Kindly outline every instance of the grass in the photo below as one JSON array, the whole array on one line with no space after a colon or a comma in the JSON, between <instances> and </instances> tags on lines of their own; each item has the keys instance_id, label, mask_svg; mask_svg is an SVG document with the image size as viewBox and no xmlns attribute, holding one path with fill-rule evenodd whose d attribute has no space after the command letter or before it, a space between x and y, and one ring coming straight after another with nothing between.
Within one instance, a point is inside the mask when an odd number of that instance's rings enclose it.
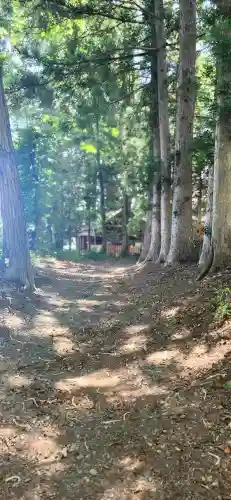
<instances>
[{"instance_id":1,"label":"grass","mask_svg":"<svg viewBox=\"0 0 231 500\"><path fill-rule=\"evenodd\" d=\"M111 258L109 255L103 252L97 252L94 250L89 250L82 254L75 250L71 251L67 250L63 250L56 253L55 257L56 256L58 260L65 260L75 262L83 262L89 260L98 261L107 260Z\"/></svg>"},{"instance_id":2,"label":"grass","mask_svg":"<svg viewBox=\"0 0 231 500\"><path fill-rule=\"evenodd\" d=\"M98 262L108 260L114 261L123 258L119 256L117 257L113 255L108 254L105 252L98 252L94 249L90 249L83 253L81 253L75 250L62 250L54 252L41 250L37 252L32 251L30 252L31 256L31 260L33 265L38 265L40 258L47 257L54 257L61 261L65 261L76 262L76 263L81 262L93 261ZM129 259L133 265L137 260L137 255L131 256L131 255L124 258L127 263Z\"/></svg>"}]
</instances>

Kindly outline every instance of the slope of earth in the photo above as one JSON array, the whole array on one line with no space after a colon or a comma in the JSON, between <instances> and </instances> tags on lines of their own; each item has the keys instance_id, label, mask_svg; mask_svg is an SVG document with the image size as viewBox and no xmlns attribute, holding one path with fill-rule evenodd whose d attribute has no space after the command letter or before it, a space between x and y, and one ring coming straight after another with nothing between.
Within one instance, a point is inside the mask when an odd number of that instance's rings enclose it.
<instances>
[{"instance_id":1,"label":"slope of earth","mask_svg":"<svg viewBox=\"0 0 231 500\"><path fill-rule=\"evenodd\" d=\"M192 268L166 269L154 266L137 269L108 263L92 264L78 264L44 260L39 266L37 280L38 292L33 296L26 296L1 283L2 293L0 304L0 374L1 378L0 393L0 500L149 500L191 500L210 499L225 500L231 498L231 420L230 387L231 326L228 321L222 326L215 326L212 299L215 289L230 281L229 273L206 280L199 285L195 281L196 270Z\"/></svg>"}]
</instances>

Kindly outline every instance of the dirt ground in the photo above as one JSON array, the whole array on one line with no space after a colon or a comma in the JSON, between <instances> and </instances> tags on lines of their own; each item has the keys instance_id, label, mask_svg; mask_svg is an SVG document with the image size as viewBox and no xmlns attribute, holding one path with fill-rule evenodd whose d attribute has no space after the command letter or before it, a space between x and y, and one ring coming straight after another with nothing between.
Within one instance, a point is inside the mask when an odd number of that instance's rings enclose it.
<instances>
[{"instance_id":1,"label":"dirt ground","mask_svg":"<svg viewBox=\"0 0 231 500\"><path fill-rule=\"evenodd\" d=\"M4 289L0 303L0 500L149 500L170 500L231 499L231 322L215 327L212 301L214 287L219 288L223 282L230 283L231 273L205 280L199 285L195 280L196 268L166 269L152 265L140 270L129 269L123 264L98 263L80 264L44 260L39 266L37 280L38 292L33 296L26 296L0 283L0 288Z\"/></svg>"}]
</instances>

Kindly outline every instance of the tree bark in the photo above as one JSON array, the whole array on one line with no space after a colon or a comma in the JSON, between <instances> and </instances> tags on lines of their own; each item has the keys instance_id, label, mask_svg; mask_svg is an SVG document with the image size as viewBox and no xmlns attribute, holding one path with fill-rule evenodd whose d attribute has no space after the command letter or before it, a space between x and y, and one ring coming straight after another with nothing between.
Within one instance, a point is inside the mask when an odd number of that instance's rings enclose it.
<instances>
[{"instance_id":1,"label":"tree bark","mask_svg":"<svg viewBox=\"0 0 231 500\"><path fill-rule=\"evenodd\" d=\"M37 251L38 247L38 244L40 235L41 225L41 211L40 202L39 175L39 171L36 158L36 133L32 132L31 150L30 154L31 160L31 166L33 174L33 180L35 189L34 200L35 223L35 232L34 245L33 250Z\"/></svg>"},{"instance_id":2,"label":"tree bark","mask_svg":"<svg viewBox=\"0 0 231 500\"><path fill-rule=\"evenodd\" d=\"M200 173L198 184L198 188L197 205L197 214L198 222L201 222L202 212L202 206L203 184L201 172ZM209 178L210 176L210 169L209 171Z\"/></svg>"},{"instance_id":3,"label":"tree bark","mask_svg":"<svg viewBox=\"0 0 231 500\"><path fill-rule=\"evenodd\" d=\"M225 267L231 262L231 205L230 201L231 185L231 117L230 110L231 88L231 80L230 61L227 61L227 57L222 57L218 62L218 88L217 92L218 100L218 114L216 130L214 168L213 214L212 236L214 251L214 256L213 265L214 269ZM231 15L231 6L228 14Z\"/></svg>"},{"instance_id":4,"label":"tree bark","mask_svg":"<svg viewBox=\"0 0 231 500\"><path fill-rule=\"evenodd\" d=\"M2 255L4 263L5 263L5 260L8 259L9 255L9 252L7 248L6 235L3 227L2 242Z\"/></svg>"},{"instance_id":5,"label":"tree bark","mask_svg":"<svg viewBox=\"0 0 231 500\"><path fill-rule=\"evenodd\" d=\"M72 250L72 239L71 235L69 235L68 240L68 244L69 252L73 251Z\"/></svg>"},{"instance_id":6,"label":"tree bark","mask_svg":"<svg viewBox=\"0 0 231 500\"><path fill-rule=\"evenodd\" d=\"M190 150L190 146L193 135L193 124L196 92L195 77L196 45L196 4L194 0L180 0L180 55L178 87L176 123L175 154L175 161L173 191L172 220L171 241L169 254L167 260L169 264L182 261L186 261L190 256L191 252L192 218L192 170Z\"/></svg>"},{"instance_id":7,"label":"tree bark","mask_svg":"<svg viewBox=\"0 0 231 500\"><path fill-rule=\"evenodd\" d=\"M96 155L97 163L97 167L99 183L100 193L100 214L101 222L102 244L102 252L106 253L107 248L106 241L106 223L105 202L105 198L104 177L103 166L101 161L100 152L99 130L99 119L97 114L96 117L96 130L97 150Z\"/></svg>"},{"instance_id":8,"label":"tree bark","mask_svg":"<svg viewBox=\"0 0 231 500\"><path fill-rule=\"evenodd\" d=\"M75 237L76 247L76 251L79 252L80 252L80 240L79 236L77 236Z\"/></svg>"},{"instance_id":9,"label":"tree bark","mask_svg":"<svg viewBox=\"0 0 231 500\"><path fill-rule=\"evenodd\" d=\"M169 153L170 149L169 115L168 112L168 90L167 71L166 48L166 44L164 22L164 13L163 0L154 0L156 35L158 45L157 58L158 101L159 117L160 150L161 168L161 245L159 259L160 262L165 262L167 258L169 250L171 235L171 169Z\"/></svg>"},{"instance_id":10,"label":"tree bark","mask_svg":"<svg viewBox=\"0 0 231 500\"><path fill-rule=\"evenodd\" d=\"M145 260L148 254L149 248L150 248L151 236L151 232L152 212L152 208L151 210L152 204L152 196L150 193L149 198L150 198L149 201L150 207L147 214L147 221L146 221L144 234L142 247L141 249L141 253L139 258L138 263L139 264Z\"/></svg>"},{"instance_id":11,"label":"tree bark","mask_svg":"<svg viewBox=\"0 0 231 500\"><path fill-rule=\"evenodd\" d=\"M91 248L91 212L89 207L88 212L88 250L92 249Z\"/></svg>"},{"instance_id":12,"label":"tree bark","mask_svg":"<svg viewBox=\"0 0 231 500\"><path fill-rule=\"evenodd\" d=\"M55 249L58 251L63 251L64 241L64 237L62 232L60 231L55 233Z\"/></svg>"},{"instance_id":13,"label":"tree bark","mask_svg":"<svg viewBox=\"0 0 231 500\"><path fill-rule=\"evenodd\" d=\"M99 176L100 196L100 209L101 223L102 243L102 252L106 252L106 223L105 204L104 185L104 178L102 165L99 165Z\"/></svg>"},{"instance_id":14,"label":"tree bark","mask_svg":"<svg viewBox=\"0 0 231 500\"><path fill-rule=\"evenodd\" d=\"M200 267L204 266L207 262L208 261L211 250L212 227L213 207L213 174L214 168L210 167L208 180L207 203L205 219L204 224L204 231L203 244L201 253L199 261L199 267Z\"/></svg>"},{"instance_id":15,"label":"tree bark","mask_svg":"<svg viewBox=\"0 0 231 500\"><path fill-rule=\"evenodd\" d=\"M153 190L152 207L151 233L151 238L150 245L147 257L147 261L157 261L159 256L161 239L160 232L160 199L161 187L160 176L158 172L154 176Z\"/></svg>"},{"instance_id":16,"label":"tree bark","mask_svg":"<svg viewBox=\"0 0 231 500\"><path fill-rule=\"evenodd\" d=\"M48 249L50 250L54 250L54 240L52 226L50 220L48 220L47 223L46 227L48 238Z\"/></svg>"},{"instance_id":17,"label":"tree bark","mask_svg":"<svg viewBox=\"0 0 231 500\"><path fill-rule=\"evenodd\" d=\"M151 133L150 142L150 155L153 166L153 180L152 203L152 210L151 233L150 245L147 257L147 260L157 261L159 256L161 239L160 224L160 191L161 187L160 172L160 145L159 122L158 97L158 84L157 61L157 56L155 51L151 57L151 91L150 114L150 129ZM153 18L150 28L151 28L151 38L153 47L156 47L156 30L155 23Z\"/></svg>"},{"instance_id":18,"label":"tree bark","mask_svg":"<svg viewBox=\"0 0 231 500\"><path fill-rule=\"evenodd\" d=\"M124 257L128 256L129 252L129 243L128 228L129 208L129 198L127 194L125 189L123 189L123 238L121 250L121 256Z\"/></svg>"},{"instance_id":19,"label":"tree bark","mask_svg":"<svg viewBox=\"0 0 231 500\"><path fill-rule=\"evenodd\" d=\"M60 197L57 202L57 204L55 204L53 208L54 222L54 227L55 233L54 231L55 241L55 250L59 251L63 251L64 243L65 228L64 211L64 196L61 185L60 184L59 190L60 188Z\"/></svg>"},{"instance_id":20,"label":"tree bark","mask_svg":"<svg viewBox=\"0 0 231 500\"><path fill-rule=\"evenodd\" d=\"M34 288L34 277L31 264L24 212L23 202L22 197L18 172L12 140L8 110L6 103L2 77L2 68L0 68L0 183L1 213L7 250L8 251L9 265L5 274L7 279L18 282L22 285L30 288Z\"/></svg>"}]
</instances>

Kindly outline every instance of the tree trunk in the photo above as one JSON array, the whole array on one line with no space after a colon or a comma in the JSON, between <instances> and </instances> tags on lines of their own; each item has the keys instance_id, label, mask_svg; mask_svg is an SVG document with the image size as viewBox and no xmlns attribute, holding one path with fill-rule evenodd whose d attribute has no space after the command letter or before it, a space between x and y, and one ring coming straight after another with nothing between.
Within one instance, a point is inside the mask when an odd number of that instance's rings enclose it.
<instances>
[{"instance_id":1,"label":"tree trunk","mask_svg":"<svg viewBox=\"0 0 231 500\"><path fill-rule=\"evenodd\" d=\"M224 54L220 55L217 74L218 80L217 84L218 112L218 116L216 129L215 148L214 173L213 209L212 237L214 253L213 267L216 269L226 267L231 261L231 205L230 201L231 185L231 117L230 110L231 88L231 75L230 66L231 62L230 54L227 58L226 50ZM226 7L225 11L229 16L229 20L231 13L231 1L230 8ZM224 12L223 4L220 8L220 12ZM230 36L231 25L229 31L226 36Z\"/></svg>"},{"instance_id":2,"label":"tree trunk","mask_svg":"<svg viewBox=\"0 0 231 500\"><path fill-rule=\"evenodd\" d=\"M200 174L198 185L198 189L197 204L197 214L198 222L201 222L202 212L202 197L203 183L201 173ZM209 172L209 178L210 176L210 170Z\"/></svg>"},{"instance_id":3,"label":"tree trunk","mask_svg":"<svg viewBox=\"0 0 231 500\"><path fill-rule=\"evenodd\" d=\"M68 247L70 253L72 250L72 232L71 223L68 228Z\"/></svg>"},{"instance_id":4,"label":"tree trunk","mask_svg":"<svg viewBox=\"0 0 231 500\"><path fill-rule=\"evenodd\" d=\"M121 256L124 257L128 256L129 252L129 243L128 228L129 208L129 198L127 194L125 188L123 191L123 238L121 250Z\"/></svg>"},{"instance_id":5,"label":"tree trunk","mask_svg":"<svg viewBox=\"0 0 231 500\"><path fill-rule=\"evenodd\" d=\"M54 230L55 248L55 250L59 251L63 251L64 243L65 228L64 211L64 196L61 185L59 188L60 190L60 197L53 207Z\"/></svg>"},{"instance_id":6,"label":"tree trunk","mask_svg":"<svg viewBox=\"0 0 231 500\"><path fill-rule=\"evenodd\" d=\"M164 15L163 0L154 0L155 15L156 35L158 45L157 60L158 99L159 117L160 148L161 168L161 246L159 258L160 263L166 261L169 250L171 235L171 169L169 153L170 149L169 114L168 116L168 89L167 72L166 49L166 44L164 22Z\"/></svg>"},{"instance_id":7,"label":"tree trunk","mask_svg":"<svg viewBox=\"0 0 231 500\"><path fill-rule=\"evenodd\" d=\"M102 244L102 252L106 253L107 248L106 241L106 224L105 203L105 198L104 177L103 166L101 161L100 154L99 128L99 119L97 114L96 117L96 128L97 150L96 156L97 160L97 167L99 183L100 193L100 214L101 222Z\"/></svg>"},{"instance_id":8,"label":"tree trunk","mask_svg":"<svg viewBox=\"0 0 231 500\"><path fill-rule=\"evenodd\" d=\"M138 262L138 264L144 261L146 258L147 257L150 246L151 238L151 228L152 216L152 212L151 208L148 210L144 233L143 242L140 255ZM150 205L152 204L152 200L150 195Z\"/></svg>"},{"instance_id":9,"label":"tree trunk","mask_svg":"<svg viewBox=\"0 0 231 500\"><path fill-rule=\"evenodd\" d=\"M40 200L39 177L39 172L37 163L36 158L36 135L34 132L32 136L31 152L30 157L31 155L31 166L33 174L33 180L35 188L34 200L35 220L35 231L34 246L33 250L37 250L38 249L38 245L41 227L41 215Z\"/></svg>"},{"instance_id":10,"label":"tree trunk","mask_svg":"<svg viewBox=\"0 0 231 500\"><path fill-rule=\"evenodd\" d=\"M10 126L8 111L6 103L2 78L2 67L0 70L0 186L1 208L1 213L7 250L8 250L9 266L6 271L6 279L12 280L30 288L34 288L34 277L31 264L24 212L23 203L18 172L12 140Z\"/></svg>"},{"instance_id":11,"label":"tree trunk","mask_svg":"<svg viewBox=\"0 0 231 500\"><path fill-rule=\"evenodd\" d=\"M64 241L64 237L62 231L60 231L55 233L55 249L58 251L63 251Z\"/></svg>"},{"instance_id":12,"label":"tree trunk","mask_svg":"<svg viewBox=\"0 0 231 500\"><path fill-rule=\"evenodd\" d=\"M191 252L192 218L192 169L190 153L190 147L193 135L193 124L196 88L195 81L196 41L196 2L191 0L180 0L180 55L178 87L176 123L175 154L174 182L173 191L172 222L171 241L169 254L167 260L169 264L182 261L186 261L190 256Z\"/></svg>"},{"instance_id":13,"label":"tree trunk","mask_svg":"<svg viewBox=\"0 0 231 500\"><path fill-rule=\"evenodd\" d=\"M150 245L147 257L147 260L157 261L159 256L161 239L160 232L160 201L161 187L160 176L158 172L154 176L153 190L152 207L151 233L151 238Z\"/></svg>"},{"instance_id":14,"label":"tree trunk","mask_svg":"<svg viewBox=\"0 0 231 500\"><path fill-rule=\"evenodd\" d=\"M204 224L204 231L203 244L201 253L199 261L199 266L201 267L205 265L209 258L210 253L211 249L212 225L213 209L213 174L214 168L210 166L208 182L207 203L205 219Z\"/></svg>"},{"instance_id":15,"label":"tree trunk","mask_svg":"<svg viewBox=\"0 0 231 500\"><path fill-rule=\"evenodd\" d=\"M75 237L76 247L76 251L79 252L80 252L80 240L79 236L77 236Z\"/></svg>"},{"instance_id":16,"label":"tree trunk","mask_svg":"<svg viewBox=\"0 0 231 500\"><path fill-rule=\"evenodd\" d=\"M41 216L39 215L37 215L35 219L35 235L34 250L36 251L38 250L38 246L39 240L41 229Z\"/></svg>"},{"instance_id":17,"label":"tree trunk","mask_svg":"<svg viewBox=\"0 0 231 500\"><path fill-rule=\"evenodd\" d=\"M102 243L102 252L106 252L106 224L105 205L104 185L104 178L102 165L99 165L99 176L100 196L100 209L101 223Z\"/></svg>"},{"instance_id":18,"label":"tree trunk","mask_svg":"<svg viewBox=\"0 0 231 500\"><path fill-rule=\"evenodd\" d=\"M51 223L52 222L48 221L47 222L46 228L48 236L48 240L49 250L54 250L54 237Z\"/></svg>"},{"instance_id":19,"label":"tree trunk","mask_svg":"<svg viewBox=\"0 0 231 500\"><path fill-rule=\"evenodd\" d=\"M9 252L7 248L6 235L5 230L4 232L4 228L3 227L2 242L2 255L4 263L5 263L5 260L9 258Z\"/></svg>"},{"instance_id":20,"label":"tree trunk","mask_svg":"<svg viewBox=\"0 0 231 500\"><path fill-rule=\"evenodd\" d=\"M88 213L88 250L92 249L91 248L91 212L89 208Z\"/></svg>"},{"instance_id":21,"label":"tree trunk","mask_svg":"<svg viewBox=\"0 0 231 500\"><path fill-rule=\"evenodd\" d=\"M159 124L158 101L158 86L157 63L157 56L155 51L151 58L151 92L150 115L151 143L150 154L154 172L153 179L152 206L151 238L150 245L147 257L147 260L151 260L155 261L159 258L161 237L160 228L160 191L161 187L160 174L160 145ZM156 31L154 19L151 25L151 38L153 47L156 47Z\"/></svg>"}]
</instances>

